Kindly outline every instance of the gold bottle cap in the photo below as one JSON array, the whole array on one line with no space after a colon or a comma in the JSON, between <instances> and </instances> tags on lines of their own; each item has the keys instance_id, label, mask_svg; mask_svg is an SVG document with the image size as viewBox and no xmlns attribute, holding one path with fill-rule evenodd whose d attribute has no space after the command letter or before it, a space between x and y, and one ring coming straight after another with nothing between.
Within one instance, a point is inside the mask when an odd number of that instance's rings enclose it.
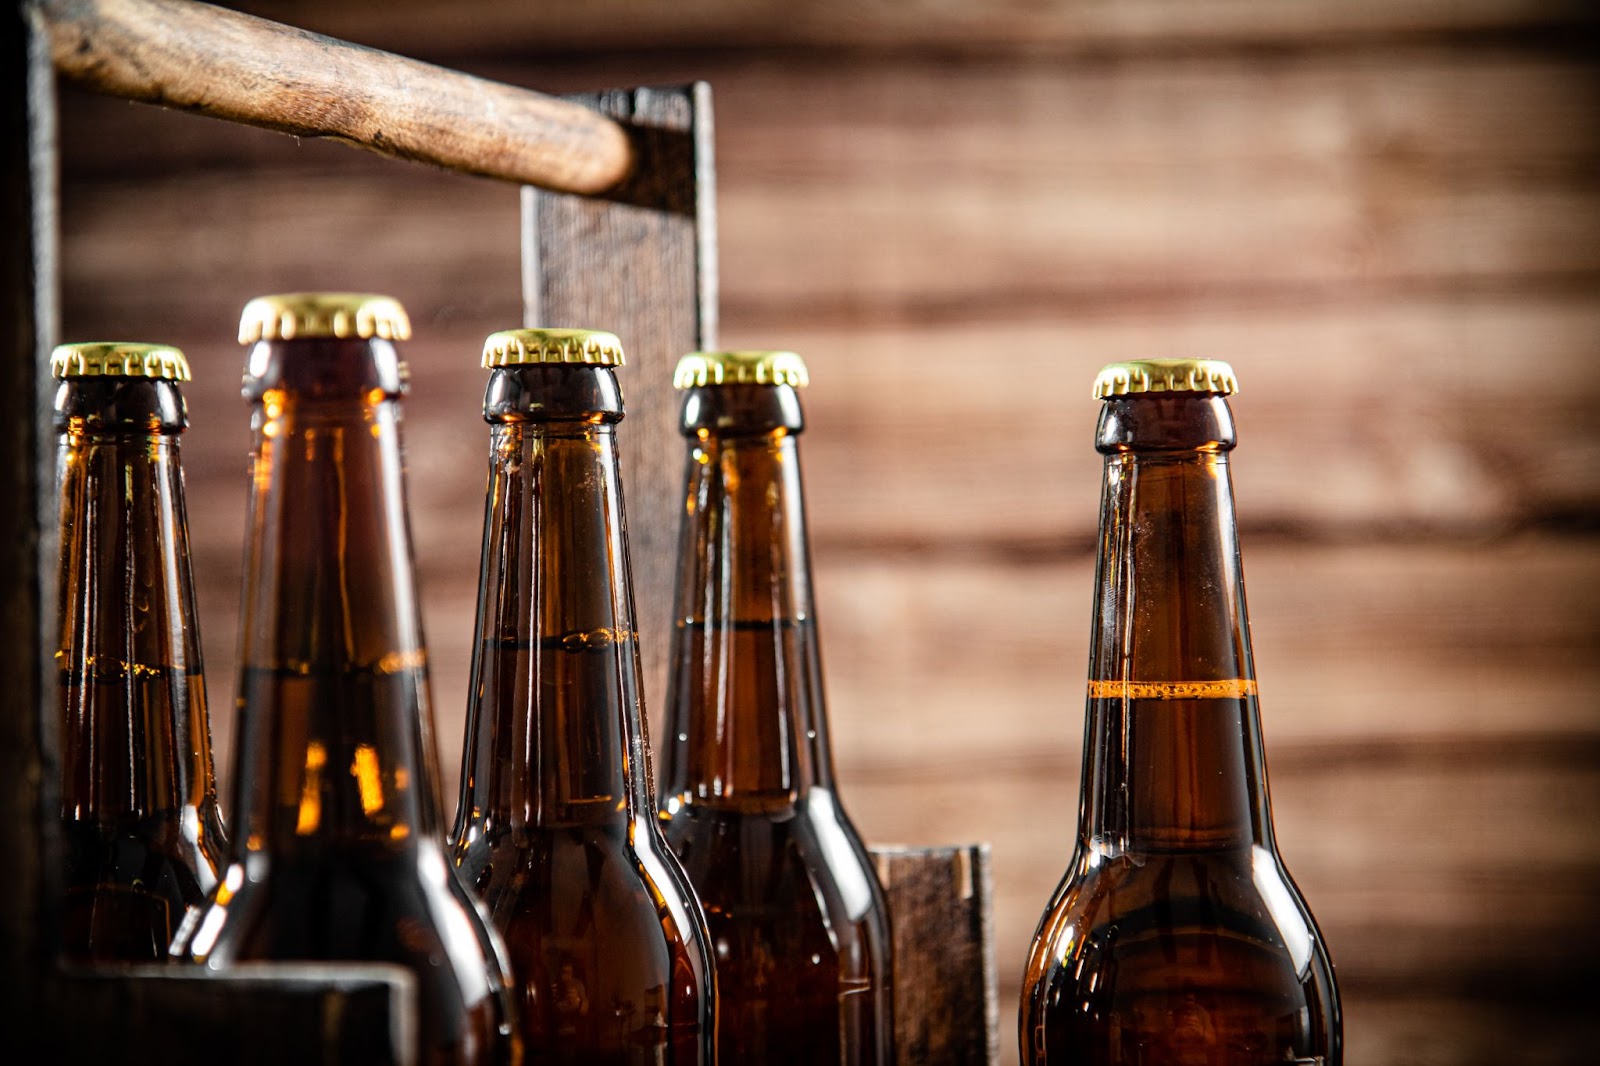
<instances>
[{"instance_id":1,"label":"gold bottle cap","mask_svg":"<svg viewBox=\"0 0 1600 1066\"><path fill-rule=\"evenodd\" d=\"M190 367L183 353L172 346L142 343L106 342L61 344L53 350L50 363L52 375L59 379L104 376L140 377L182 382L191 380Z\"/></svg>"},{"instance_id":2,"label":"gold bottle cap","mask_svg":"<svg viewBox=\"0 0 1600 1066\"><path fill-rule=\"evenodd\" d=\"M1102 368L1095 379L1093 394L1098 400L1116 396L1152 392L1195 392L1231 395L1239 390L1231 365L1219 360L1187 358L1159 358L1112 363Z\"/></svg>"},{"instance_id":3,"label":"gold bottle cap","mask_svg":"<svg viewBox=\"0 0 1600 1066\"><path fill-rule=\"evenodd\" d=\"M409 319L401 304L392 297L372 294L318 292L264 295L249 301L242 312L239 333L240 344L248 345L261 340L284 340L316 338L407 340L412 335Z\"/></svg>"},{"instance_id":4,"label":"gold bottle cap","mask_svg":"<svg viewBox=\"0 0 1600 1066\"><path fill-rule=\"evenodd\" d=\"M622 343L616 335L604 331L570 328L546 328L542 329L515 329L496 332L485 338L481 366L491 369L512 366L534 364L575 364L595 366L624 366L625 360Z\"/></svg>"},{"instance_id":5,"label":"gold bottle cap","mask_svg":"<svg viewBox=\"0 0 1600 1066\"><path fill-rule=\"evenodd\" d=\"M806 386L809 382L809 374L802 358L792 351L745 351L705 351L691 353L682 357L675 370L673 386L681 390L708 386L740 384Z\"/></svg>"}]
</instances>

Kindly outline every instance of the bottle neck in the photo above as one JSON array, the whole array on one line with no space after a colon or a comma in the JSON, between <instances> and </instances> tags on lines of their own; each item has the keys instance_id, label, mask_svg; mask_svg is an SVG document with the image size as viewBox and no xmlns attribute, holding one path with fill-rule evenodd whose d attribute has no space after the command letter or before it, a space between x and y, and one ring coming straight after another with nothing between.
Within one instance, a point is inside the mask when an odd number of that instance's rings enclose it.
<instances>
[{"instance_id":1,"label":"bottle neck","mask_svg":"<svg viewBox=\"0 0 1600 1066\"><path fill-rule=\"evenodd\" d=\"M795 390L789 386L734 385L690 389L685 396L682 429L690 439L669 683L671 733L666 745L663 790L668 802L760 807L790 804L814 787L832 787L832 773L811 582L797 437L804 427Z\"/></svg>"},{"instance_id":2,"label":"bottle neck","mask_svg":"<svg viewBox=\"0 0 1600 1066\"><path fill-rule=\"evenodd\" d=\"M1097 448L1106 455L1090 662L1084 796L1080 830L1084 846L1101 853L1270 846L1271 834L1253 669L1228 461L1235 440L1230 409L1220 396L1177 393L1108 399L1101 417Z\"/></svg>"},{"instance_id":3,"label":"bottle neck","mask_svg":"<svg viewBox=\"0 0 1600 1066\"><path fill-rule=\"evenodd\" d=\"M62 381L56 397L57 478L60 488L59 645L62 745L62 812L69 819L113 825L124 819L175 815L187 808L214 810L216 799L188 542L178 443L186 422L179 386L166 380L105 377Z\"/></svg>"},{"instance_id":4,"label":"bottle neck","mask_svg":"<svg viewBox=\"0 0 1600 1066\"><path fill-rule=\"evenodd\" d=\"M490 469L462 800L454 836L460 844L501 829L628 823L651 809L648 756L615 429L624 412L614 373L605 367L532 365L495 370L486 394L485 417L490 424Z\"/></svg>"},{"instance_id":5,"label":"bottle neck","mask_svg":"<svg viewBox=\"0 0 1600 1066\"><path fill-rule=\"evenodd\" d=\"M254 440L241 629L241 699L246 729L239 758L238 803L246 849L279 855L359 842L404 848L438 836L437 781L424 644L416 598L399 429L403 371L393 346L386 341L311 339L257 343L249 356L244 395L253 402Z\"/></svg>"}]
</instances>

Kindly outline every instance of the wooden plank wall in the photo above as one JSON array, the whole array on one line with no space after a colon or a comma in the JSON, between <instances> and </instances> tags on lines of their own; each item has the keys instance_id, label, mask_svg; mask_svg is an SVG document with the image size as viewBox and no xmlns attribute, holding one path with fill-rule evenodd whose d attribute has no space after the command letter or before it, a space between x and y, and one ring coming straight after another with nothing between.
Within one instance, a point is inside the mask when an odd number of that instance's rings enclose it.
<instances>
[{"instance_id":1,"label":"wooden plank wall","mask_svg":"<svg viewBox=\"0 0 1600 1066\"><path fill-rule=\"evenodd\" d=\"M717 91L725 344L800 349L814 368L805 451L835 735L848 806L874 843L993 842L1004 1054L1015 1061L1014 1007L1025 944L1067 857L1075 818L1098 470L1088 381L1103 361L1186 352L1231 359L1240 374L1237 487L1278 827L1285 855L1324 926L1345 990L1350 1061L1369 1065L1584 1062L1594 1023L1582 1014L1600 946L1600 697L1600 83L1588 6L1511 0L906 3L547 5L319 2L257 4L266 16L550 91L707 78ZM62 121L66 335L166 339L191 352L190 511L220 752L227 753L247 431L232 320L249 295L299 287L369 288L399 294L417 320L408 429L411 486L445 764L453 767L462 720L481 514L480 337L518 320L516 190L216 123L67 93Z\"/></svg>"}]
</instances>

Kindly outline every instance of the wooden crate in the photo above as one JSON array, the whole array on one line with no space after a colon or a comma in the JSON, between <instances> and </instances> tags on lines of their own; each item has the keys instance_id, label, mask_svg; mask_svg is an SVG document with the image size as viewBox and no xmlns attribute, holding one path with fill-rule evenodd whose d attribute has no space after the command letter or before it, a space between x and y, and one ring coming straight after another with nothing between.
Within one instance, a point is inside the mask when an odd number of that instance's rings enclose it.
<instances>
[{"instance_id":1,"label":"wooden crate","mask_svg":"<svg viewBox=\"0 0 1600 1066\"><path fill-rule=\"evenodd\" d=\"M0 660L12 694L0 714L0 850L11 859L0 885L0 1009L11 1049L33 1061L90 1062L122 1057L133 1047L169 1062L412 1062L416 1056L411 977L395 966L295 965L245 966L225 974L136 967L63 970L54 957L59 900L53 662L54 494L48 360L58 332L55 73L102 92L308 136L331 136L375 151L523 184L523 313L527 322L600 322L627 337L633 364L656 372L635 375L627 495L636 511L665 505L678 474L667 369L681 352L714 346L717 296L710 97L706 86L620 90L567 102L292 30L220 9L170 0L93 0L87 3L10 3L0 16L5 158L0 210L17 243L0 268L9 329L0 379L1 493L17 505L0 510L0 580L7 606ZM977 848L896 850L883 856L899 942L920 962L896 988L908 1062L992 1062L994 979L987 929L987 853ZM660 691L675 540L653 525L635 525L632 547L649 687Z\"/></svg>"}]
</instances>

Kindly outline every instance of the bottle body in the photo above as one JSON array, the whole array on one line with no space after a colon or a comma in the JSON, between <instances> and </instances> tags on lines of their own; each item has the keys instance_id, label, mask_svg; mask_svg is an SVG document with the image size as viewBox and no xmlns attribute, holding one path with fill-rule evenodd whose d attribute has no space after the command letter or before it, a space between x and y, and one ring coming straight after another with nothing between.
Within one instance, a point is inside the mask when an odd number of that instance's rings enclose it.
<instances>
[{"instance_id":1,"label":"bottle body","mask_svg":"<svg viewBox=\"0 0 1600 1066\"><path fill-rule=\"evenodd\" d=\"M476 647L453 859L483 901L508 948L529 1064L694 1064L714 1062L715 986L700 908L654 822L615 432L623 408L613 372L602 366L531 365L497 368L490 381L484 414L491 425L491 455Z\"/></svg>"},{"instance_id":2,"label":"bottle body","mask_svg":"<svg viewBox=\"0 0 1600 1066\"><path fill-rule=\"evenodd\" d=\"M867 851L839 802L831 763L796 438L803 425L793 386L726 384L691 388L685 396L684 429L690 440L669 692L672 701L661 788L665 831L704 906L718 966L720 1049L725 1063L893 1063L892 974L888 912Z\"/></svg>"},{"instance_id":3,"label":"bottle body","mask_svg":"<svg viewBox=\"0 0 1600 1066\"><path fill-rule=\"evenodd\" d=\"M186 425L180 388L174 381L141 377L63 378L56 401L58 483L61 489L58 665L62 746L61 817L66 859L63 954L69 961L162 961L181 921L215 886L226 848L218 807L190 564L178 435Z\"/></svg>"},{"instance_id":4,"label":"bottle body","mask_svg":"<svg viewBox=\"0 0 1600 1066\"><path fill-rule=\"evenodd\" d=\"M440 822L426 657L415 596L398 429L403 372L393 345L377 338L312 337L290 341L262 339L252 350L245 382L255 427L241 634L236 854L206 911L184 931L179 950L214 969L254 960L386 961L405 965L417 976L421 1062L436 1064L515 1063L519 1058L499 945L447 859Z\"/></svg>"},{"instance_id":5,"label":"bottle body","mask_svg":"<svg viewBox=\"0 0 1600 1066\"><path fill-rule=\"evenodd\" d=\"M1024 976L1020 1031L1024 1063L1338 1065L1342 1060L1340 1016L1331 963L1310 912L1279 857L1273 833L1228 465L1235 434L1225 399L1205 391L1110 398L1102 414L1098 447L1106 454L1079 831L1072 863L1042 920Z\"/></svg>"}]
</instances>

